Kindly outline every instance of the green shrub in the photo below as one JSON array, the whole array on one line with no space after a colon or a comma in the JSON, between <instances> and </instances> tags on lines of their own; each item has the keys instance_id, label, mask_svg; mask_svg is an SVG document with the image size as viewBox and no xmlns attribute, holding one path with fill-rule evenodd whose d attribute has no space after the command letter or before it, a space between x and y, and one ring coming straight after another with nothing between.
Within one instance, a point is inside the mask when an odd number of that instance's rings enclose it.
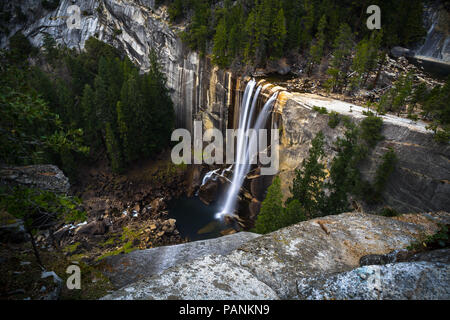
<instances>
[{"instance_id":1,"label":"green shrub","mask_svg":"<svg viewBox=\"0 0 450 320\"><path fill-rule=\"evenodd\" d=\"M394 209L390 207L386 207L380 210L379 215L387 217L395 217L400 216L400 213L399 213Z\"/></svg>"},{"instance_id":2,"label":"green shrub","mask_svg":"<svg viewBox=\"0 0 450 320\"><path fill-rule=\"evenodd\" d=\"M437 249L448 248L450 244L449 230L448 225L440 224L440 230L433 235L424 237L421 241L417 241L412 243L407 249L409 250L418 251Z\"/></svg>"},{"instance_id":3,"label":"green shrub","mask_svg":"<svg viewBox=\"0 0 450 320\"><path fill-rule=\"evenodd\" d=\"M328 110L324 107L313 106L312 110L317 112L321 114L328 114Z\"/></svg>"},{"instance_id":4,"label":"green shrub","mask_svg":"<svg viewBox=\"0 0 450 320\"><path fill-rule=\"evenodd\" d=\"M341 120L341 118L340 114L334 111L333 111L329 114L329 118L328 125L329 127L334 129L335 128L338 126Z\"/></svg>"},{"instance_id":5,"label":"green shrub","mask_svg":"<svg viewBox=\"0 0 450 320\"><path fill-rule=\"evenodd\" d=\"M382 128L383 122L382 118L370 115L365 118L361 123L360 128L361 126L361 130L360 137L365 140L369 147L374 147L380 141L385 138L380 134Z\"/></svg>"}]
</instances>

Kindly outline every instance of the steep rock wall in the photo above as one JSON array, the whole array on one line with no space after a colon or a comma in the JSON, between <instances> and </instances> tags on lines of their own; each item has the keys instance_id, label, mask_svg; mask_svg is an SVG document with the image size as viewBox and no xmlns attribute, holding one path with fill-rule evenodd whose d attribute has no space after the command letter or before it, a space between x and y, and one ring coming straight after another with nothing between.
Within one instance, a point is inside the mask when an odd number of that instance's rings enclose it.
<instances>
[{"instance_id":1,"label":"steep rock wall","mask_svg":"<svg viewBox=\"0 0 450 320\"><path fill-rule=\"evenodd\" d=\"M381 157L389 148L393 148L398 158L398 162L394 171L390 177L383 193L383 204L372 206L360 203L364 209L372 211L378 210L383 206L390 206L401 212L412 212L446 210L450 207L450 145L435 142L431 133L422 122L415 123L409 120L389 115L383 117L383 125L381 133L385 138L377 145L363 162L360 168L363 180L373 181L376 169L381 161ZM283 192L286 197L290 194L289 189L295 174L295 170L308 155L312 140L320 130L325 135L325 146L326 162L328 167L336 153L334 146L336 139L343 136L345 129L342 123L333 129L328 126L329 116L320 114L312 110L313 106L325 107L329 111L336 111L351 118L354 122L360 122L364 117L362 107L314 95L282 92L279 97L276 111L279 115L280 128L282 127L280 153L280 172Z\"/></svg>"},{"instance_id":2,"label":"steep rock wall","mask_svg":"<svg viewBox=\"0 0 450 320\"><path fill-rule=\"evenodd\" d=\"M168 16L164 7L156 9L153 0L61 0L57 9L50 11L43 8L40 1L24 0L19 3L11 2L2 4L3 10L10 12L10 19L0 35L0 48L6 48L10 37L20 30L36 46L41 46L45 32L49 34L58 42L71 48L84 49L85 41L91 37L95 37L124 51L132 61L139 65L144 72L149 68L148 55L151 49L156 50L163 68L175 107L177 127L182 127L191 131L193 120L203 120L206 127L214 127L225 130L226 125L227 111L232 102L234 81L231 73L214 67L208 58L187 49L177 34L181 27L169 25ZM81 14L80 29L67 28L68 8L72 5L79 6Z\"/></svg>"},{"instance_id":3,"label":"steep rock wall","mask_svg":"<svg viewBox=\"0 0 450 320\"><path fill-rule=\"evenodd\" d=\"M441 1L434 1L426 4L424 12L424 25L427 30L427 34L424 40L415 51L415 55L419 58L435 59L438 61L450 62L450 13L448 9L448 5L444 5Z\"/></svg>"}]
</instances>

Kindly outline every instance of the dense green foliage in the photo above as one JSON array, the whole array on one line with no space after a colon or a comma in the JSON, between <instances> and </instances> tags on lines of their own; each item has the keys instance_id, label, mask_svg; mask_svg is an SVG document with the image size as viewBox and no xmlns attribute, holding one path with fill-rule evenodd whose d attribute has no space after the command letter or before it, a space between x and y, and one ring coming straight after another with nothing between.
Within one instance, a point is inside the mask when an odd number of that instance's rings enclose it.
<instances>
[{"instance_id":1,"label":"dense green foliage","mask_svg":"<svg viewBox=\"0 0 450 320\"><path fill-rule=\"evenodd\" d=\"M380 134L382 123L381 119L371 115L367 117L358 125L352 122L348 118L337 115L343 122L346 129L344 136L337 139L334 145L337 154L331 161L328 173L324 161L325 154L324 147L324 135L320 131L313 140L308 158L303 161L301 167L296 172L291 189L292 197L283 205L279 178L277 177L269 189L256 222L256 232L265 233L305 220L327 215L338 214L351 210L350 207L352 199L359 199L371 204L382 202L382 193L390 176L394 170L396 162L395 152L391 149L383 155L372 183L361 178L359 167L362 160L366 158L370 149L374 147L378 141L383 138Z\"/></svg>"},{"instance_id":2,"label":"dense green foliage","mask_svg":"<svg viewBox=\"0 0 450 320\"><path fill-rule=\"evenodd\" d=\"M75 197L70 197L43 190L20 187L16 187L12 189L4 188L0 188L0 207L15 217L24 221L26 228L31 231L38 228L48 227L58 218L63 218L67 222L77 222L84 221L86 217L86 213L81 208L81 200Z\"/></svg>"},{"instance_id":3,"label":"dense green foliage","mask_svg":"<svg viewBox=\"0 0 450 320\"><path fill-rule=\"evenodd\" d=\"M373 115L369 115L362 121L360 126L361 130L360 136L370 147L374 147L378 142L384 139L384 137L380 133L383 124L383 120L379 117Z\"/></svg>"},{"instance_id":4,"label":"dense green foliage","mask_svg":"<svg viewBox=\"0 0 450 320\"><path fill-rule=\"evenodd\" d=\"M341 121L341 117L339 113L334 111L332 111L329 115L329 117L328 126L333 129L337 127Z\"/></svg>"},{"instance_id":5,"label":"dense green foliage","mask_svg":"<svg viewBox=\"0 0 450 320\"><path fill-rule=\"evenodd\" d=\"M43 270L45 268L42 263L39 252L34 239L35 232L40 229L47 229L53 227L57 224L58 219L63 219L69 223L82 221L86 221L86 213L81 207L81 200L77 198L58 194L48 191L38 189L19 186L13 188L2 186L0 189L0 210L7 212L16 218L22 220L25 230L29 236L38 263Z\"/></svg>"},{"instance_id":6,"label":"dense green foliage","mask_svg":"<svg viewBox=\"0 0 450 320\"><path fill-rule=\"evenodd\" d=\"M397 160L397 156L391 147L382 157L382 161L377 168L373 184L368 183L370 182L365 181L361 183L360 193L364 198L366 202L371 204L379 202L382 200L382 193L392 172L394 171Z\"/></svg>"},{"instance_id":7,"label":"dense green foliage","mask_svg":"<svg viewBox=\"0 0 450 320\"><path fill-rule=\"evenodd\" d=\"M301 168L296 170L296 175L291 188L292 198L287 201L289 203L294 200L298 201L304 209L307 217L311 218L316 216L325 208L323 208L325 196L324 189L324 181L326 177L325 165L319 161L325 156L323 148L324 142L324 135L320 131L312 141L312 146L309 151L309 157L303 160Z\"/></svg>"},{"instance_id":8,"label":"dense green foliage","mask_svg":"<svg viewBox=\"0 0 450 320\"><path fill-rule=\"evenodd\" d=\"M82 159L73 152L87 153L90 147L90 158L96 160L96 155L106 150L113 169L119 171L138 158L151 156L160 151L169 144L171 131L174 125L174 114L173 105L165 85L165 78L160 69L155 52L150 53L150 71L142 75L128 58L123 58L116 49L93 38L86 41L85 51L79 53L73 50L57 47L55 41L47 35L44 37L43 56L37 66L29 65L25 56L18 59L18 53L33 55L33 49L23 36L17 35L11 45L11 51L3 52L1 96L0 94L2 142L0 152L1 162L12 164L24 164L46 162L52 162L60 165L67 174L72 175L76 169L75 162Z\"/></svg>"},{"instance_id":9,"label":"dense green foliage","mask_svg":"<svg viewBox=\"0 0 450 320\"><path fill-rule=\"evenodd\" d=\"M17 54L24 48L32 48L25 38L18 36L12 44L11 52L1 52L0 83L0 163L20 165L48 162L61 164L69 154L86 154L89 150L83 143L83 131L78 128L65 126L59 115L51 110L47 102L39 96L37 92L30 86L28 79L31 69L23 60L16 63ZM34 51L30 49L28 53Z\"/></svg>"},{"instance_id":10,"label":"dense green foliage","mask_svg":"<svg viewBox=\"0 0 450 320\"><path fill-rule=\"evenodd\" d=\"M268 189L266 197L261 206L261 209L258 215L253 231L257 233L264 234L277 230L285 226L293 224L299 221L305 220L305 217L303 209L297 200L291 201L285 209L282 199L283 197L280 184L281 184L280 178L278 176L273 179L272 185Z\"/></svg>"},{"instance_id":11,"label":"dense green foliage","mask_svg":"<svg viewBox=\"0 0 450 320\"><path fill-rule=\"evenodd\" d=\"M406 46L421 40L425 33L422 24L423 0L358 1L316 0L240 0L234 2L230 0L221 1L217 0L159 0L157 4L168 3L170 19L175 23L191 17L183 37L193 49L199 50L203 53L208 53L211 47L214 61L221 66L228 66L234 61L260 65L270 59L279 58L293 52L303 53L310 58L309 69L316 65L334 42L335 46L344 35L346 43L342 42L342 49L349 45L350 34L357 35L358 40L367 39L360 45L361 51L357 60L359 69L368 66L372 51L368 49L368 42L375 40L369 35L373 33L366 28L366 10L369 5L379 5L382 11L382 35L379 40L384 46L395 45ZM365 69L356 75L364 81Z\"/></svg>"},{"instance_id":12,"label":"dense green foliage","mask_svg":"<svg viewBox=\"0 0 450 320\"><path fill-rule=\"evenodd\" d=\"M437 249L448 248L450 244L450 238L449 225L439 224L439 231L432 235L426 236L420 241L414 242L407 247L408 250L415 251L421 251Z\"/></svg>"}]
</instances>

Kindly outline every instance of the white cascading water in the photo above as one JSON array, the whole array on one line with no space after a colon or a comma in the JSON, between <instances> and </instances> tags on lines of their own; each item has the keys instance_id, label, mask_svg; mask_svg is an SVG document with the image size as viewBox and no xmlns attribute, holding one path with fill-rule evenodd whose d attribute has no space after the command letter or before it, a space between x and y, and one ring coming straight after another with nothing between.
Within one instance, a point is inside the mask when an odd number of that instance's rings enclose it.
<instances>
[{"instance_id":1,"label":"white cascading water","mask_svg":"<svg viewBox=\"0 0 450 320\"><path fill-rule=\"evenodd\" d=\"M246 133L250 128L258 97L262 87L258 87L252 100L253 91L257 81L251 80L247 85L244 94L241 106L241 110L239 120L239 126L240 134L238 134L237 149L235 159L235 166L230 187L226 195L224 205L222 211L216 214L216 219L221 219L228 214L233 214L238 194L244 180L250 169L251 159L254 155L250 155L249 146L257 143L255 136L252 136L250 140ZM278 95L274 94L265 104L262 110L258 116L253 129L258 130L264 127L269 115L272 106Z\"/></svg>"},{"instance_id":2,"label":"white cascading water","mask_svg":"<svg viewBox=\"0 0 450 320\"><path fill-rule=\"evenodd\" d=\"M214 181L214 175L216 175L220 170L221 169L217 169L215 170L209 171L209 172L205 174L204 178L203 178L201 186L205 185L210 179L213 179Z\"/></svg>"}]
</instances>

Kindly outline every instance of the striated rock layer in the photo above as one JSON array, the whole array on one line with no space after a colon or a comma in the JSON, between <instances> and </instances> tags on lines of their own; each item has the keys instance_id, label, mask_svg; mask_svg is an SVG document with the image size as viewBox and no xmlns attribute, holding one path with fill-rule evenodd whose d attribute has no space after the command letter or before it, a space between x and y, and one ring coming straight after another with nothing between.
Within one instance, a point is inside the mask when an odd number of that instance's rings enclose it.
<instances>
[{"instance_id":1,"label":"striated rock layer","mask_svg":"<svg viewBox=\"0 0 450 320\"><path fill-rule=\"evenodd\" d=\"M29 165L31 166L11 167L0 167L0 185L17 186L22 186L30 188L36 188L48 191L65 194L69 192L70 186L69 180L57 166L53 165Z\"/></svg>"}]
</instances>

